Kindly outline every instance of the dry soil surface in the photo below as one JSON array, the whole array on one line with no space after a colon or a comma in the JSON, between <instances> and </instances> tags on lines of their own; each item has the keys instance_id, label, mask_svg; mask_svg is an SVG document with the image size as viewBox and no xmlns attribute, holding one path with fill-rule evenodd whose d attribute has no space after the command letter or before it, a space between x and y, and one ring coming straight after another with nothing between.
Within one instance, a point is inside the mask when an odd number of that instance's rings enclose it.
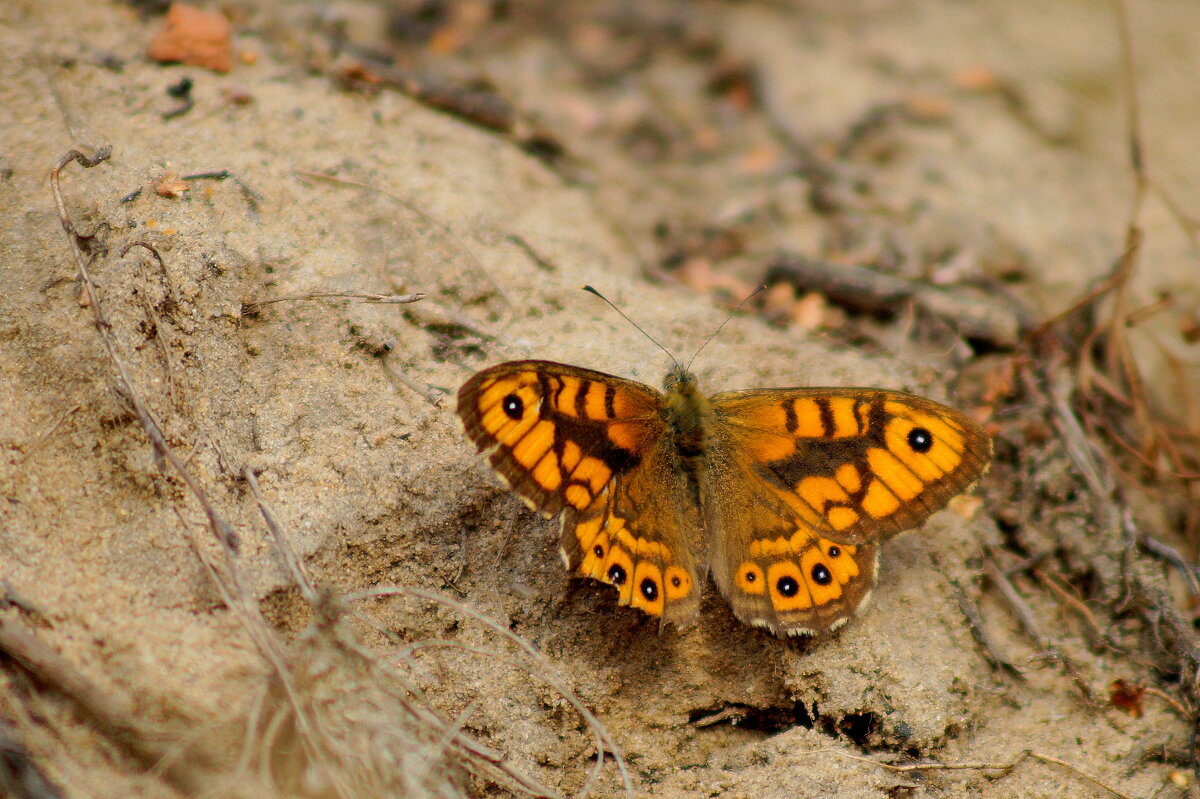
<instances>
[{"instance_id":1,"label":"dry soil surface","mask_svg":"<svg viewBox=\"0 0 1200 799\"><path fill-rule=\"evenodd\" d=\"M67 150L113 146L111 160L62 173L66 208L79 231L93 235L91 266L121 357L173 450L239 535L241 584L286 641L303 640L310 618L241 475L248 466L313 581L344 593L394 584L442 592L526 639L602 724L623 756L637 795L676 797L1110 796L1094 779L1042 759L1001 770L890 771L871 761L1006 762L1031 748L1134 796L1178 796L1187 791L1186 724L1167 703L1148 696L1139 718L1105 702L1112 679L1169 680L1132 655L1090 646L1083 621L1043 589L1027 598L1074 674L1030 638L981 574L981 546L1006 543L986 505L973 514L941 513L922 529L886 543L872 606L830 639L786 642L740 625L710 587L697 625L665 632L596 583L570 583L556 554L556 530L504 490L461 435L452 395L474 370L511 358L558 359L659 385L669 359L640 333L579 286L593 283L673 353L691 354L728 315L727 305L671 279L673 266L700 258L751 286L776 249L886 266L914 280L1003 285L1038 317L1065 308L1119 257L1132 198L1117 17L1109 4L1055 0L1037 2L528 4L453 3L466 20L444 24L469 43L398 45L406 15L367 4L233 3L235 67L228 75L150 62L143 53L162 17L113 2L9 0L0 7L0 568L11 602L1 611L142 720L215 738L259 728L248 698L273 678L205 564L225 568L196 498L148 443L84 305L46 175ZM448 606L408 600L367 603L391 639L357 622L349 628L367 655L393 653L411 697L562 794L584 788L597 748L580 716L493 632ZM708 390L775 385L886 385L956 402L953 376L975 354L963 345L909 335L910 315L902 309L848 346L836 331L736 315L694 364ZM132 756L66 698L0 660L0 720L65 797L172 796L199 791ZM1130 4L1151 173L1183 209L1200 202L1197 5ZM518 112L518 123L496 132L362 77L366 54L393 50L403 68L453 82L485 74ZM1166 294L1196 306L1196 256L1164 202L1146 209L1147 250L1134 289L1139 304ZM434 778L412 778L410 795L504 794L493 780L461 777L449 754ZM261 760L234 744L208 795L232 794ZM974 636L959 598L980 609L984 629L1024 675L994 669ZM425 300L404 306L306 294L424 292ZM279 795L336 795L337 785L310 775L278 786ZM619 772L609 757L594 791L617 795ZM186 114L165 90L187 76L194 82ZM170 177L228 170L230 178L191 179L172 193ZM724 88L752 73L748 99ZM712 240L737 242L724 261Z\"/></svg>"}]
</instances>

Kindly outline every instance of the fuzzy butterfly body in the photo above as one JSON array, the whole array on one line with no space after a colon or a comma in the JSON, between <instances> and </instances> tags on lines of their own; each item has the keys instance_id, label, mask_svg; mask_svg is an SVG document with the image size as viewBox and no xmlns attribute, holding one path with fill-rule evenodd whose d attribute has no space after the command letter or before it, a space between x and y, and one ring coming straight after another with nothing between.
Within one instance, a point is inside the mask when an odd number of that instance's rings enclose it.
<instances>
[{"instance_id":1,"label":"fuzzy butterfly body","mask_svg":"<svg viewBox=\"0 0 1200 799\"><path fill-rule=\"evenodd\" d=\"M562 514L561 551L569 570L615 586L621 602L681 626L697 615L701 588L708 573L741 621L789 636L835 630L867 602L875 582L879 541L918 525L976 482L987 469L992 444L984 431L959 411L921 397L875 388L782 388L727 392L705 397L689 371L678 366L665 378L665 394L638 382L555 362L519 361L500 364L475 374L458 392L458 410L469 438L488 454L491 465L530 506L548 517Z\"/></svg>"}]
</instances>

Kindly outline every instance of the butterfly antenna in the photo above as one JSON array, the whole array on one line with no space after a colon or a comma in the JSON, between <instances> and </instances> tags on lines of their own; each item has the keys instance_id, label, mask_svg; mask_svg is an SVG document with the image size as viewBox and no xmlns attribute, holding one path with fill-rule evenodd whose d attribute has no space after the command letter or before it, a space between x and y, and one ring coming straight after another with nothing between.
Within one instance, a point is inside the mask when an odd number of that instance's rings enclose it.
<instances>
[{"instance_id":1,"label":"butterfly antenna","mask_svg":"<svg viewBox=\"0 0 1200 799\"><path fill-rule=\"evenodd\" d=\"M720 333L723 328L738 312L746 303L761 292L766 289L766 284L761 284L751 293L738 303L722 323L708 336L689 361L685 369L689 372L691 365L699 354L708 344L712 340Z\"/></svg>"},{"instance_id":2,"label":"butterfly antenna","mask_svg":"<svg viewBox=\"0 0 1200 799\"><path fill-rule=\"evenodd\" d=\"M582 288L605 302L654 344L666 353L673 363L678 366L679 362L672 353L651 336L639 325L635 322L619 308L593 287L585 284Z\"/></svg>"}]
</instances>

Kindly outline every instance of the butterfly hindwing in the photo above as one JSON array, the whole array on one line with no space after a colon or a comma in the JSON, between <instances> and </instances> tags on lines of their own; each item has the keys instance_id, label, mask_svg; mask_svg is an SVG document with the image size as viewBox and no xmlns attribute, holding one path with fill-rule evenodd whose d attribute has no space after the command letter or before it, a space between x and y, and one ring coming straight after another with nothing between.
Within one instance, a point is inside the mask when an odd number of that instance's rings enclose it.
<instances>
[{"instance_id":1,"label":"butterfly hindwing","mask_svg":"<svg viewBox=\"0 0 1200 799\"><path fill-rule=\"evenodd\" d=\"M865 603L875 582L877 541L916 526L980 478L990 457L990 438L961 412L920 397L877 389L760 389L713 396L708 480L703 487L714 579L741 620L787 634L818 632L838 626ZM722 490L731 485L745 487L736 491Z\"/></svg>"},{"instance_id":2,"label":"butterfly hindwing","mask_svg":"<svg viewBox=\"0 0 1200 799\"><path fill-rule=\"evenodd\" d=\"M690 499L687 479L673 464L664 425L662 395L646 385L601 373L547 361L521 361L501 364L476 374L459 391L458 410L469 438L487 453L492 467L532 507L548 517L562 513L561 551L572 572L615 585L622 604L630 604L667 621L682 623L692 619L699 602L695 560L697 544L684 534L697 527L695 501Z\"/></svg>"},{"instance_id":3,"label":"butterfly hindwing","mask_svg":"<svg viewBox=\"0 0 1200 799\"><path fill-rule=\"evenodd\" d=\"M580 511L568 507L564 512L560 547L569 570L616 586L620 603L631 605L671 623L682 626L694 619L700 603L696 561L703 551L698 505L694 497L690 497L686 477L674 466L664 445L648 450L638 469L617 477L590 508Z\"/></svg>"}]
</instances>

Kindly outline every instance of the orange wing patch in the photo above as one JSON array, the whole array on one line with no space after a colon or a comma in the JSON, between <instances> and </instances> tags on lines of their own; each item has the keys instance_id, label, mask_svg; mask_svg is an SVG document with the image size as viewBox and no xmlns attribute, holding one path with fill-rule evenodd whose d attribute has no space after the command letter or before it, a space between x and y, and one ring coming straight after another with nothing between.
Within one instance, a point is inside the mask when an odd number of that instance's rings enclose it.
<instances>
[{"instance_id":1,"label":"orange wing patch","mask_svg":"<svg viewBox=\"0 0 1200 799\"><path fill-rule=\"evenodd\" d=\"M690 596L693 589L693 581L688 571L678 566L668 566L664 574L664 580L667 599L673 601L680 601Z\"/></svg>"},{"instance_id":2,"label":"orange wing patch","mask_svg":"<svg viewBox=\"0 0 1200 799\"><path fill-rule=\"evenodd\" d=\"M734 573L735 585L748 594L767 594L776 613L783 613L806 610L831 604L841 598L848 583L861 574L855 559L858 548L815 537L811 530L800 528L791 538L761 539L750 543L749 553L753 560L740 564Z\"/></svg>"},{"instance_id":3,"label":"orange wing patch","mask_svg":"<svg viewBox=\"0 0 1200 799\"><path fill-rule=\"evenodd\" d=\"M486 452L495 470L533 507L550 516L567 506L581 512L591 506L618 472L635 467L639 453L661 435L661 395L640 384L568 366L536 361L505 363L474 375L459 392L459 413L469 436Z\"/></svg>"},{"instance_id":4,"label":"orange wing patch","mask_svg":"<svg viewBox=\"0 0 1200 799\"><path fill-rule=\"evenodd\" d=\"M919 397L874 389L784 389L733 393L712 398L737 435L729 437L729 446L746 454L759 474L784 493L783 498L803 522L832 535L844 533L846 543L862 543L915 526L976 479L986 467L991 445L984 433L958 411Z\"/></svg>"},{"instance_id":5,"label":"orange wing patch","mask_svg":"<svg viewBox=\"0 0 1200 799\"><path fill-rule=\"evenodd\" d=\"M675 564L675 553L663 542L637 536L631 531L626 520L614 514L611 507L605 505L589 518L576 523L573 532L583 556L576 570L577 574L612 585L619 590L618 604L635 606L653 616L663 616L666 600L677 601L687 598L693 591L693 581L687 570Z\"/></svg>"}]
</instances>

